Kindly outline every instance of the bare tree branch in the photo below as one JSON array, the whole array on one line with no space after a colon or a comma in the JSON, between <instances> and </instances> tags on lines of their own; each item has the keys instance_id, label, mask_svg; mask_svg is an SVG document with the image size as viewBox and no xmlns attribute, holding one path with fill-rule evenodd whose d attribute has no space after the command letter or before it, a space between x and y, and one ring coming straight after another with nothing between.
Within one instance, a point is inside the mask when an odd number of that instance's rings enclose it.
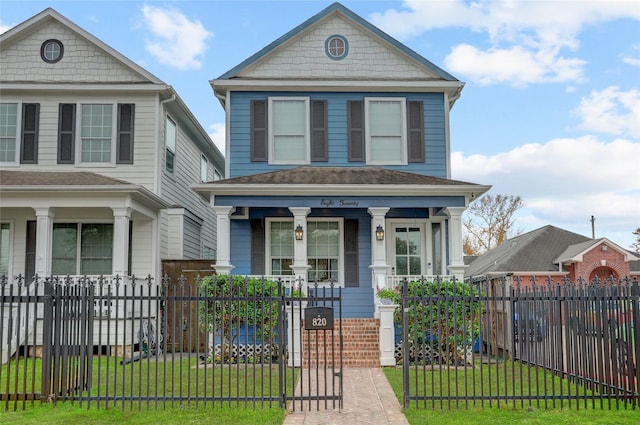
<instances>
[{"instance_id":1,"label":"bare tree branch","mask_svg":"<svg viewBox=\"0 0 640 425\"><path fill-rule=\"evenodd\" d=\"M524 202L520 196L498 194L495 197L491 195L485 195L469 206L466 212L471 215L466 217L463 222L466 233L464 240L464 252L468 255L478 255L491 249L499 245L508 239L512 235L515 222L514 213L524 206Z\"/></svg>"}]
</instances>

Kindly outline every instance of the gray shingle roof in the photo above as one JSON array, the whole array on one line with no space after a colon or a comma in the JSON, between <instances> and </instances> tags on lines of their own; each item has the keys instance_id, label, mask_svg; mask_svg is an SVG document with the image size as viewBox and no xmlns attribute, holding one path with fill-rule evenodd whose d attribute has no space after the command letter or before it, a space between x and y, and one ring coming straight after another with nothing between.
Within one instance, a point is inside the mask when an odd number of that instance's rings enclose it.
<instances>
[{"instance_id":1,"label":"gray shingle roof","mask_svg":"<svg viewBox=\"0 0 640 425\"><path fill-rule=\"evenodd\" d=\"M465 276L470 277L483 275L488 273L513 272L531 272L558 271L558 265L553 262L570 246L585 243L593 243L593 240L584 236L549 225L515 237L482 255L472 262L465 272Z\"/></svg>"},{"instance_id":2,"label":"gray shingle roof","mask_svg":"<svg viewBox=\"0 0 640 425\"><path fill-rule=\"evenodd\" d=\"M102 186L125 185L130 185L130 183L125 181L105 176L91 172L44 172L28 171L6 170L0 170L0 187L4 188L8 186Z\"/></svg>"},{"instance_id":3,"label":"gray shingle roof","mask_svg":"<svg viewBox=\"0 0 640 425\"><path fill-rule=\"evenodd\" d=\"M319 167L304 166L295 168L232 178L211 183L212 185L221 184L255 184L278 185L290 185L294 184L307 185L341 184L348 185L457 185L474 185L471 183L400 171L371 167Z\"/></svg>"}]
</instances>

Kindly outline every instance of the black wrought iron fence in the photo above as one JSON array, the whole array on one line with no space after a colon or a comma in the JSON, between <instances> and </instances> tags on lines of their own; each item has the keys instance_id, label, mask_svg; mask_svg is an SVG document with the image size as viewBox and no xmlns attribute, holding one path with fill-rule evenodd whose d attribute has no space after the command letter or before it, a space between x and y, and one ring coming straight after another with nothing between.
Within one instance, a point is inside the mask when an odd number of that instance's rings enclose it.
<instances>
[{"instance_id":1,"label":"black wrought iron fence","mask_svg":"<svg viewBox=\"0 0 640 425\"><path fill-rule=\"evenodd\" d=\"M0 366L0 397L6 409L24 407L27 402L38 400L58 401L73 400L86 407L144 409L190 404L207 404L256 408L268 406L284 407L290 399L319 400L323 395L309 396L308 389L294 388L301 360L289 361L290 345L302 349L301 343L289 344L289 339L301 339L301 329L288 331L289 322L303 323L301 303L334 307L339 300L339 290L313 290L308 295L290 289L281 281L230 275L197 277L192 283L182 277L173 283L166 277L156 284L150 276L145 279L113 277L53 277L26 281L20 277L10 281L4 277L0 282L0 339L2 351Z\"/></svg>"},{"instance_id":2,"label":"black wrought iron fence","mask_svg":"<svg viewBox=\"0 0 640 425\"><path fill-rule=\"evenodd\" d=\"M574 407L636 408L640 399L640 372L638 365L640 346L637 333L640 328L639 288L637 279L629 279L588 282L536 283L513 280L506 276L498 279L468 282L419 280L401 283L401 305L396 314L402 330L402 348L397 359L403 366L404 406L451 408L504 405L541 408Z\"/></svg>"}]
</instances>

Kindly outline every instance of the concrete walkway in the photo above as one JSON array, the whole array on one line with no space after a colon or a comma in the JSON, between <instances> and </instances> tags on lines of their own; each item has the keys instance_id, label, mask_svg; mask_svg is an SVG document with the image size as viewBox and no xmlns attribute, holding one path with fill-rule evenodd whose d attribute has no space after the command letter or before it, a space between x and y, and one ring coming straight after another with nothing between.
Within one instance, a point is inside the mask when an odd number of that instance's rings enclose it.
<instances>
[{"instance_id":1,"label":"concrete walkway","mask_svg":"<svg viewBox=\"0 0 640 425\"><path fill-rule=\"evenodd\" d=\"M315 410L315 405L311 406L313 410L308 410L308 405L304 406L305 411L301 411L298 403L295 410L286 415L283 425L330 425L353 424L381 425L385 424L402 425L408 425L408 421L402 412L401 407L388 381L381 368L343 368L343 409Z\"/></svg>"}]
</instances>

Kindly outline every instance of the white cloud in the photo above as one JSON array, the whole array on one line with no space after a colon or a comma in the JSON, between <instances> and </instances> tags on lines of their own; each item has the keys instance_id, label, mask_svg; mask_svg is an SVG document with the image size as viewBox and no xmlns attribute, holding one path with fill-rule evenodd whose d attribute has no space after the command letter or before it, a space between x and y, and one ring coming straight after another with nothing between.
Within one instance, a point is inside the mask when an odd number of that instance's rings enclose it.
<instances>
[{"instance_id":1,"label":"white cloud","mask_svg":"<svg viewBox=\"0 0 640 425\"><path fill-rule=\"evenodd\" d=\"M640 224L640 180L636 179L640 149L640 143L622 139L605 142L590 135L574 139L555 139L543 144L530 144L517 147L509 151L490 156L484 155L465 156L463 152L453 152L452 157L452 171L454 179L492 185L491 194L521 195L526 205L516 223L516 228L526 224L528 230L550 224L589 236L591 232L589 221L591 215L596 216L598 223L597 237L607 237L625 247L631 243L632 233Z\"/></svg>"},{"instance_id":2,"label":"white cloud","mask_svg":"<svg viewBox=\"0 0 640 425\"><path fill-rule=\"evenodd\" d=\"M490 0L475 2L468 2L464 0L445 0L430 2L419 0L405 0L402 10L391 9L371 16L372 22L387 32L401 39L409 38L433 29L459 27L486 34L490 47L484 48L463 44L454 47L445 61L450 72L468 77L473 81L483 84L506 82L516 85L545 82L581 82L583 78L584 60L574 57L565 57L563 52L576 50L580 45L577 36L584 26L622 18L640 19L640 8L635 0L599 1L579 2L579 8L575 1L530 1Z\"/></svg>"},{"instance_id":3,"label":"white cloud","mask_svg":"<svg viewBox=\"0 0 640 425\"><path fill-rule=\"evenodd\" d=\"M225 156L226 135L225 137L225 125L220 123L216 123L209 126L209 135L212 140L221 152Z\"/></svg>"},{"instance_id":4,"label":"white cloud","mask_svg":"<svg viewBox=\"0 0 640 425\"><path fill-rule=\"evenodd\" d=\"M150 30L153 38L146 41L145 49L161 63L181 70L194 69L199 69L202 64L198 57L202 55L207 48L206 40L214 35L207 31L199 20L191 21L176 9L163 9L159 7L144 5L142 11L144 18L143 25Z\"/></svg>"},{"instance_id":5,"label":"white cloud","mask_svg":"<svg viewBox=\"0 0 640 425\"><path fill-rule=\"evenodd\" d=\"M623 63L625 63L632 66L639 67L640 67L640 44L636 44L631 47L634 53L623 56L622 59Z\"/></svg>"},{"instance_id":6,"label":"white cloud","mask_svg":"<svg viewBox=\"0 0 640 425\"><path fill-rule=\"evenodd\" d=\"M626 136L640 139L640 91L636 90L623 91L614 85L603 90L591 92L589 96L583 98L578 107L572 112L580 118L580 128L590 131L606 133L618 136Z\"/></svg>"},{"instance_id":7,"label":"white cloud","mask_svg":"<svg viewBox=\"0 0 640 425\"><path fill-rule=\"evenodd\" d=\"M0 23L0 34L2 34L12 28L13 28L14 25L9 25L2 23Z\"/></svg>"},{"instance_id":8,"label":"white cloud","mask_svg":"<svg viewBox=\"0 0 640 425\"><path fill-rule=\"evenodd\" d=\"M579 82L584 79L582 69L585 62L578 59L566 59L529 50L520 46L513 46L507 49L494 48L482 50L467 44L455 46L445 60L445 66L453 72L464 75L481 85L509 82L517 86L533 83L548 82L562 82L566 81Z\"/></svg>"},{"instance_id":9,"label":"white cloud","mask_svg":"<svg viewBox=\"0 0 640 425\"><path fill-rule=\"evenodd\" d=\"M640 58L635 58L626 56L622 58L623 62L633 66L640 67Z\"/></svg>"}]
</instances>

